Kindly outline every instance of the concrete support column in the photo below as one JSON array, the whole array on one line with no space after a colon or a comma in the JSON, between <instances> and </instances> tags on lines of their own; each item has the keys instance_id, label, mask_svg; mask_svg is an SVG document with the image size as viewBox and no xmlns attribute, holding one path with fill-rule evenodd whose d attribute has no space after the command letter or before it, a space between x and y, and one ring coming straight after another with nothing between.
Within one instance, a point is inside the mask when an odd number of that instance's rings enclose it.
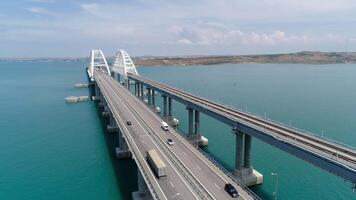
<instances>
[{"instance_id":1,"label":"concrete support column","mask_svg":"<svg viewBox=\"0 0 356 200\"><path fill-rule=\"evenodd\" d=\"M142 175L139 170L137 170L138 172L137 177L138 175L138 191L132 193L132 199L135 200L151 200L153 199L151 193L150 193L148 188Z\"/></svg>"},{"instance_id":2,"label":"concrete support column","mask_svg":"<svg viewBox=\"0 0 356 200\"><path fill-rule=\"evenodd\" d=\"M121 74L117 73L117 80L120 84L121 78L120 80L120 75Z\"/></svg>"},{"instance_id":3,"label":"concrete support column","mask_svg":"<svg viewBox=\"0 0 356 200\"><path fill-rule=\"evenodd\" d=\"M172 100L169 96L168 101L168 116L171 117L172 115Z\"/></svg>"},{"instance_id":4,"label":"concrete support column","mask_svg":"<svg viewBox=\"0 0 356 200\"><path fill-rule=\"evenodd\" d=\"M140 96L143 101L144 97L144 92L143 87L143 83L141 83L140 87L141 85L141 90L140 88L141 92L141 96Z\"/></svg>"},{"instance_id":5,"label":"concrete support column","mask_svg":"<svg viewBox=\"0 0 356 200\"><path fill-rule=\"evenodd\" d=\"M130 92L130 79L127 79L127 87Z\"/></svg>"},{"instance_id":6,"label":"concrete support column","mask_svg":"<svg viewBox=\"0 0 356 200\"><path fill-rule=\"evenodd\" d=\"M167 117L167 96L163 95L162 94L163 100L163 116L164 118Z\"/></svg>"},{"instance_id":7,"label":"concrete support column","mask_svg":"<svg viewBox=\"0 0 356 200\"><path fill-rule=\"evenodd\" d=\"M134 89L134 93L136 97L137 95L137 83L135 82Z\"/></svg>"},{"instance_id":8,"label":"concrete support column","mask_svg":"<svg viewBox=\"0 0 356 200\"><path fill-rule=\"evenodd\" d=\"M99 89L96 83L95 84L94 91L95 95L95 99L96 97L98 100L99 96L99 90L98 92Z\"/></svg>"},{"instance_id":9,"label":"concrete support column","mask_svg":"<svg viewBox=\"0 0 356 200\"><path fill-rule=\"evenodd\" d=\"M151 95L152 101L152 105L154 109L155 107L155 92L152 88L152 97Z\"/></svg>"},{"instance_id":10,"label":"concrete support column","mask_svg":"<svg viewBox=\"0 0 356 200\"><path fill-rule=\"evenodd\" d=\"M188 110L188 135L191 136L192 136L193 132L193 109L189 107L187 108Z\"/></svg>"},{"instance_id":11,"label":"concrete support column","mask_svg":"<svg viewBox=\"0 0 356 200\"><path fill-rule=\"evenodd\" d=\"M148 105L151 105L151 89L149 88L147 88L147 95L148 101Z\"/></svg>"},{"instance_id":12,"label":"concrete support column","mask_svg":"<svg viewBox=\"0 0 356 200\"><path fill-rule=\"evenodd\" d=\"M244 167L247 168L251 168L250 156L251 146L251 139L252 139L250 135L245 134L244 145Z\"/></svg>"},{"instance_id":13,"label":"concrete support column","mask_svg":"<svg viewBox=\"0 0 356 200\"><path fill-rule=\"evenodd\" d=\"M139 170L137 170L138 172L138 192L143 193L148 191L148 189L144 179L142 175Z\"/></svg>"},{"instance_id":14,"label":"concrete support column","mask_svg":"<svg viewBox=\"0 0 356 200\"><path fill-rule=\"evenodd\" d=\"M239 131L236 131L235 133L236 137L235 152L235 170L241 170L242 168L243 152L243 133Z\"/></svg>"},{"instance_id":15,"label":"concrete support column","mask_svg":"<svg viewBox=\"0 0 356 200\"><path fill-rule=\"evenodd\" d=\"M140 97L141 93L140 88L141 90L140 83L137 83L137 97Z\"/></svg>"},{"instance_id":16,"label":"concrete support column","mask_svg":"<svg viewBox=\"0 0 356 200\"><path fill-rule=\"evenodd\" d=\"M195 121L194 119L195 124L194 128L195 127L194 133L197 135L199 134L199 124L200 118L199 120L200 116L199 111L197 110L195 110L195 116L194 114Z\"/></svg>"}]
</instances>

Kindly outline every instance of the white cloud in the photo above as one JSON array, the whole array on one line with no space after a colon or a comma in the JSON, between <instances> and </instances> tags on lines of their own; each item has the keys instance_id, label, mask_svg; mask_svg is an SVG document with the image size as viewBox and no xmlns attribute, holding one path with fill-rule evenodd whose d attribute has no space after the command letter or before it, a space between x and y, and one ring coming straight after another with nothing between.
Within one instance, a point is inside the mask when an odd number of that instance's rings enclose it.
<instances>
[{"instance_id":1,"label":"white cloud","mask_svg":"<svg viewBox=\"0 0 356 200\"><path fill-rule=\"evenodd\" d=\"M177 45L178 44L190 45L194 43L193 42L187 39L181 39L177 41Z\"/></svg>"},{"instance_id":2,"label":"white cloud","mask_svg":"<svg viewBox=\"0 0 356 200\"><path fill-rule=\"evenodd\" d=\"M26 8L26 10L34 14L44 15L55 16L55 13L47 9L40 7L28 7L30 8Z\"/></svg>"}]
</instances>

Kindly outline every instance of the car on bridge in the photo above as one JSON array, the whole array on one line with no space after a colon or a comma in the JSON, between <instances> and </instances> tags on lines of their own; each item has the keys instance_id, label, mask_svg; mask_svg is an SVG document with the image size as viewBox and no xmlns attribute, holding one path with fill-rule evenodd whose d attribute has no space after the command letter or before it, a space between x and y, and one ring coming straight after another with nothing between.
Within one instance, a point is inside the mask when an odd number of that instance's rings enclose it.
<instances>
[{"instance_id":1,"label":"car on bridge","mask_svg":"<svg viewBox=\"0 0 356 200\"><path fill-rule=\"evenodd\" d=\"M131 121L127 121L127 125L131 125L132 124Z\"/></svg>"},{"instance_id":2,"label":"car on bridge","mask_svg":"<svg viewBox=\"0 0 356 200\"><path fill-rule=\"evenodd\" d=\"M171 139L167 139L167 143L171 146L172 146L176 143Z\"/></svg>"},{"instance_id":3,"label":"car on bridge","mask_svg":"<svg viewBox=\"0 0 356 200\"><path fill-rule=\"evenodd\" d=\"M238 192L237 191L234 187L234 186L229 183L228 182L225 186L224 190L225 188L225 190L231 197L236 198L239 196Z\"/></svg>"}]
</instances>

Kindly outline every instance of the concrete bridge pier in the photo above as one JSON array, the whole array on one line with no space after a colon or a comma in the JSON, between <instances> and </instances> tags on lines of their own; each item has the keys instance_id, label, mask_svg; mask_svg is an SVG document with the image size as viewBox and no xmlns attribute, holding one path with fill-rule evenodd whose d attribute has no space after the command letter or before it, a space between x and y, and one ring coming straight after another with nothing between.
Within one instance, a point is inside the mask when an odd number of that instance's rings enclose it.
<instances>
[{"instance_id":1,"label":"concrete bridge pier","mask_svg":"<svg viewBox=\"0 0 356 200\"><path fill-rule=\"evenodd\" d=\"M104 110L102 112L102 116L105 118L109 117L110 113L111 114L109 109L107 105L106 104L107 103L103 103L105 104L104 106Z\"/></svg>"},{"instance_id":2,"label":"concrete bridge pier","mask_svg":"<svg viewBox=\"0 0 356 200\"><path fill-rule=\"evenodd\" d=\"M152 102L150 101L152 101L151 96L151 88L147 87L147 96L148 104L150 107Z\"/></svg>"},{"instance_id":3,"label":"concrete bridge pier","mask_svg":"<svg viewBox=\"0 0 356 200\"><path fill-rule=\"evenodd\" d=\"M247 186L251 186L261 184L263 183L263 175L254 169L251 165L250 157L251 147L251 136L242 132L238 130L234 130L234 132L236 136L235 157L235 167L234 174L241 182Z\"/></svg>"},{"instance_id":4,"label":"concrete bridge pier","mask_svg":"<svg viewBox=\"0 0 356 200\"><path fill-rule=\"evenodd\" d=\"M95 95L91 97L93 101L95 100L99 100L99 88L95 82L94 82L93 86L94 84L94 91L90 94L93 95Z\"/></svg>"},{"instance_id":5,"label":"concrete bridge pier","mask_svg":"<svg viewBox=\"0 0 356 200\"><path fill-rule=\"evenodd\" d=\"M137 95L137 83L135 82L134 89L134 93L136 97Z\"/></svg>"},{"instance_id":6,"label":"concrete bridge pier","mask_svg":"<svg viewBox=\"0 0 356 200\"><path fill-rule=\"evenodd\" d=\"M155 105L156 107L155 100L155 90L151 89L151 94L152 102L152 106L155 110L156 109Z\"/></svg>"},{"instance_id":7,"label":"concrete bridge pier","mask_svg":"<svg viewBox=\"0 0 356 200\"><path fill-rule=\"evenodd\" d=\"M167 105L167 98L169 98L165 95L162 95L163 101L163 119L166 120L167 118L167 108L168 110Z\"/></svg>"},{"instance_id":8,"label":"concrete bridge pier","mask_svg":"<svg viewBox=\"0 0 356 200\"><path fill-rule=\"evenodd\" d=\"M187 105L188 115L188 138L190 138L193 142L194 145L199 146L207 146L208 144L208 139L204 137L200 134L199 126L200 122L200 113L198 110L194 110L194 109L188 106Z\"/></svg>"},{"instance_id":9,"label":"concrete bridge pier","mask_svg":"<svg viewBox=\"0 0 356 200\"><path fill-rule=\"evenodd\" d=\"M139 170L137 170L138 182L138 191L134 192L132 192L132 199L135 200L153 200L152 195L151 195L149 190L142 175Z\"/></svg>"},{"instance_id":10,"label":"concrete bridge pier","mask_svg":"<svg viewBox=\"0 0 356 200\"><path fill-rule=\"evenodd\" d=\"M136 96L139 97L140 97L140 83L139 82L135 83L137 84L137 92Z\"/></svg>"},{"instance_id":11,"label":"concrete bridge pier","mask_svg":"<svg viewBox=\"0 0 356 200\"><path fill-rule=\"evenodd\" d=\"M131 153L127 145L124 137L123 136L122 132L120 130L118 131L119 135L118 133L119 141L119 146L117 147L115 147L115 152L117 159L122 159L131 158Z\"/></svg>"},{"instance_id":12,"label":"concrete bridge pier","mask_svg":"<svg viewBox=\"0 0 356 200\"><path fill-rule=\"evenodd\" d=\"M144 90L143 83L140 84L141 89L140 87L141 94L140 95L142 101L144 98Z\"/></svg>"},{"instance_id":13,"label":"concrete bridge pier","mask_svg":"<svg viewBox=\"0 0 356 200\"><path fill-rule=\"evenodd\" d=\"M170 97L168 97L168 113L166 117L166 120L169 125L176 129L177 127L178 129L179 121L179 120L173 117L172 106L173 108L172 103L172 98Z\"/></svg>"},{"instance_id":14,"label":"concrete bridge pier","mask_svg":"<svg viewBox=\"0 0 356 200\"><path fill-rule=\"evenodd\" d=\"M118 133L119 131L119 129L114 118L112 112L109 117L109 124L107 126L107 132L112 133Z\"/></svg>"},{"instance_id":15,"label":"concrete bridge pier","mask_svg":"<svg viewBox=\"0 0 356 200\"><path fill-rule=\"evenodd\" d=\"M117 81L120 83L121 80L120 75L121 74L117 73Z\"/></svg>"},{"instance_id":16,"label":"concrete bridge pier","mask_svg":"<svg viewBox=\"0 0 356 200\"><path fill-rule=\"evenodd\" d=\"M193 109L191 107L187 107L188 113L188 137L192 139L193 137L193 133L194 135L193 130Z\"/></svg>"},{"instance_id":17,"label":"concrete bridge pier","mask_svg":"<svg viewBox=\"0 0 356 200\"><path fill-rule=\"evenodd\" d=\"M130 79L127 79L127 88L130 92L130 85L131 87L130 82L131 82Z\"/></svg>"}]
</instances>

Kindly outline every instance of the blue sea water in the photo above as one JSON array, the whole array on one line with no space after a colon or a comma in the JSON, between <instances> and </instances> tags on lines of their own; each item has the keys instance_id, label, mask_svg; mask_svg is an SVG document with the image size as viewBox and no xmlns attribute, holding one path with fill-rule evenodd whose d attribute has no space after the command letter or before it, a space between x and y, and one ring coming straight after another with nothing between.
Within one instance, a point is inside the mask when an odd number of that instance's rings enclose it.
<instances>
[{"instance_id":1,"label":"blue sea water","mask_svg":"<svg viewBox=\"0 0 356 200\"><path fill-rule=\"evenodd\" d=\"M0 68L0 108L1 112L0 119L0 199L130 199L132 191L137 189L136 181L137 177L135 163L131 160L116 161L113 154L114 139L112 135L105 134L104 127L105 121L101 119L94 101L75 104L65 104L64 97L72 95L88 95L88 89L74 89L73 84L87 82L85 70L86 62L62 62L0 61ZM138 69L140 74L148 77L217 101L316 133L352 146L356 146L356 108L355 103L356 95L354 75L356 71L356 65L308 65L243 64L239 65L220 65L188 67L143 67ZM328 200L339 199L345 200L356 199L356 194L352 192L351 185L338 178L262 142L254 138L252 146L252 161L254 168L264 174L264 183L252 189L265 199L273 199L273 192L275 188L275 178L269 174L276 171L279 175L278 199L324 199ZM234 136L231 132L231 128L202 114L201 131L210 141L207 151L229 169L233 169L234 159ZM182 131L186 130L187 113L182 105L174 101L173 114L180 119Z\"/></svg>"}]
</instances>

